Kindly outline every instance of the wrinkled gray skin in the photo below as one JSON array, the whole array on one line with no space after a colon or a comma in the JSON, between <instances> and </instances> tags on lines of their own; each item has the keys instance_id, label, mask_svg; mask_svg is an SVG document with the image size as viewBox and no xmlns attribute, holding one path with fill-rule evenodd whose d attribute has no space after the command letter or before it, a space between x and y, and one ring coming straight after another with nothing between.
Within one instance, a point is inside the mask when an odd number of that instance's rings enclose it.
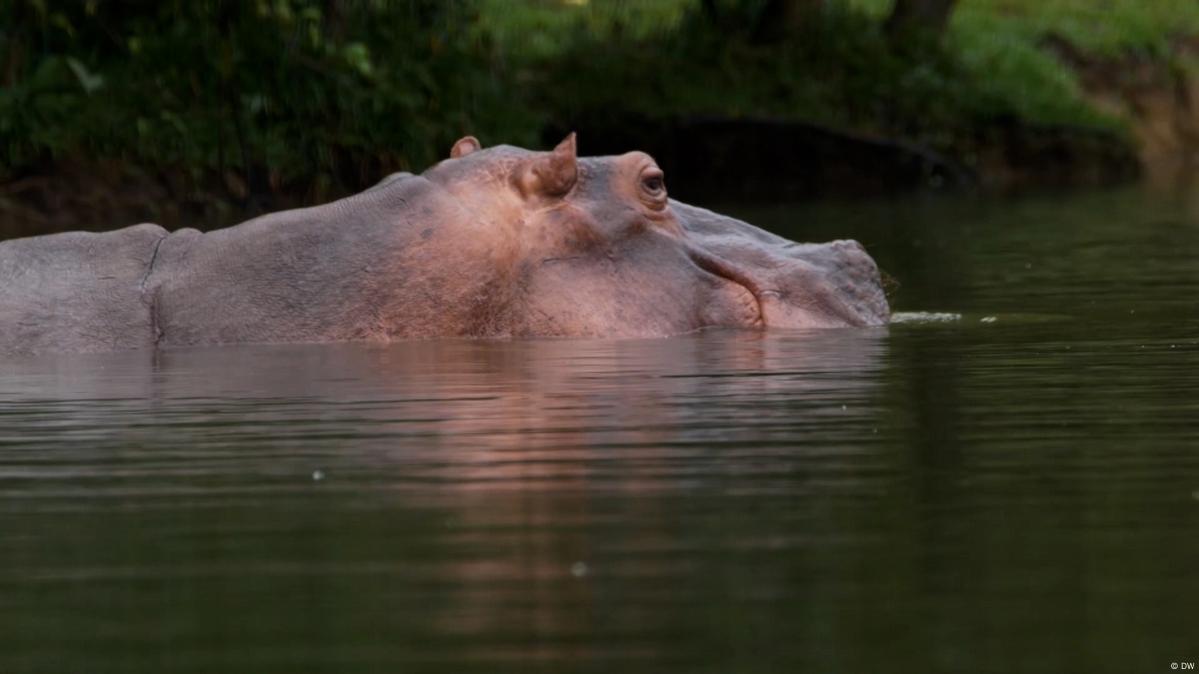
<instances>
[{"instance_id":1,"label":"wrinkled gray skin","mask_svg":"<svg viewBox=\"0 0 1199 674\"><path fill-rule=\"evenodd\" d=\"M76 232L0 242L0 353L105 351L208 344L395 340L403 338L557 336L668 336L712 326L797 328L882 325L889 317L876 266L856 241L799 245L732 218L667 199L660 172L648 155L636 152L616 157L576 158L573 135L549 153L504 146L482 149L471 136L458 141L449 158L418 176L397 173L367 191L326 205L271 214L210 234L188 229L170 233L150 223L101 234Z\"/></svg>"}]
</instances>

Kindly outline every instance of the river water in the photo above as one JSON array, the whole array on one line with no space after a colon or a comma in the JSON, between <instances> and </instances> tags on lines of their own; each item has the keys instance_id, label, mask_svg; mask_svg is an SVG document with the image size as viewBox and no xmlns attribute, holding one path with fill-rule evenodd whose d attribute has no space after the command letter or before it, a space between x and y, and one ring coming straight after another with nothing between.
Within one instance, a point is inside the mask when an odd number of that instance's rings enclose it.
<instances>
[{"instance_id":1,"label":"river water","mask_svg":"<svg viewBox=\"0 0 1199 674\"><path fill-rule=\"evenodd\" d=\"M797 240L859 237L898 283L893 299L903 321L883 329L749 333L723 330L662 340L548 340L222 348L0 362L0 672L784 672L1156 672L1199 660L1199 205L1176 193L1128 191L1006 200L948 198L726 209Z\"/></svg>"}]
</instances>

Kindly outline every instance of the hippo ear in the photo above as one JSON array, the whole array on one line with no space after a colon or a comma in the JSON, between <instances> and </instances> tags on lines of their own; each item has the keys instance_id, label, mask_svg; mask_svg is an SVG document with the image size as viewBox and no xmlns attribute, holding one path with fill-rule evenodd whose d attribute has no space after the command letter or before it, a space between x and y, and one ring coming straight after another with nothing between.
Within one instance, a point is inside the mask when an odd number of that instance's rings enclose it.
<instances>
[{"instance_id":1,"label":"hippo ear","mask_svg":"<svg viewBox=\"0 0 1199 674\"><path fill-rule=\"evenodd\" d=\"M549 196L561 196L570 190L576 182L578 170L577 166L576 139L575 133L572 132L550 152L540 155L533 160L519 178L521 191L527 196L534 194Z\"/></svg>"},{"instance_id":2,"label":"hippo ear","mask_svg":"<svg viewBox=\"0 0 1199 674\"><path fill-rule=\"evenodd\" d=\"M470 154L481 149L481 145L477 138L468 135L455 142L450 152L450 158L459 158Z\"/></svg>"}]
</instances>

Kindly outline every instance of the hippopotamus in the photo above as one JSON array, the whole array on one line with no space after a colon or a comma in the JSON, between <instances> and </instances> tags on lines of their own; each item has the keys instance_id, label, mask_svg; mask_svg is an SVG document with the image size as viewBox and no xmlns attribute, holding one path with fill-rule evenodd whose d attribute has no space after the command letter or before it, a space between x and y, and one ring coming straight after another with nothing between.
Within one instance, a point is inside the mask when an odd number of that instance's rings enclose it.
<instances>
[{"instance_id":1,"label":"hippopotamus","mask_svg":"<svg viewBox=\"0 0 1199 674\"><path fill-rule=\"evenodd\" d=\"M664 337L709 328L818 328L881 325L889 319L889 309L876 264L857 241L798 244L738 220L668 198L662 169L645 153L579 158L573 133L549 152L502 145L486 149L471 135L456 141L447 158L419 174L397 173L361 193L328 204L268 214L228 228L207 232L142 224L104 233L72 232L0 242L0 353L108 351L238 343L379 342L413 338Z\"/></svg>"}]
</instances>

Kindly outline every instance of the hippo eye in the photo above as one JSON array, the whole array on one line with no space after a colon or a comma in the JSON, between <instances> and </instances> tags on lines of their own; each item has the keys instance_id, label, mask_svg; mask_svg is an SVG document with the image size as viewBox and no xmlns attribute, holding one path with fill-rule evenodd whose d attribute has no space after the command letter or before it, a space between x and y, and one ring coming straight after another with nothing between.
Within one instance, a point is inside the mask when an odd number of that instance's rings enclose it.
<instances>
[{"instance_id":1,"label":"hippo eye","mask_svg":"<svg viewBox=\"0 0 1199 674\"><path fill-rule=\"evenodd\" d=\"M642 177L642 186L649 194L656 194L664 190L664 182L663 175L657 171L647 171Z\"/></svg>"},{"instance_id":2,"label":"hippo eye","mask_svg":"<svg viewBox=\"0 0 1199 674\"><path fill-rule=\"evenodd\" d=\"M645 197L654 205L665 201L665 194L664 173L656 167L650 167L643 172L640 179L640 187Z\"/></svg>"}]
</instances>

